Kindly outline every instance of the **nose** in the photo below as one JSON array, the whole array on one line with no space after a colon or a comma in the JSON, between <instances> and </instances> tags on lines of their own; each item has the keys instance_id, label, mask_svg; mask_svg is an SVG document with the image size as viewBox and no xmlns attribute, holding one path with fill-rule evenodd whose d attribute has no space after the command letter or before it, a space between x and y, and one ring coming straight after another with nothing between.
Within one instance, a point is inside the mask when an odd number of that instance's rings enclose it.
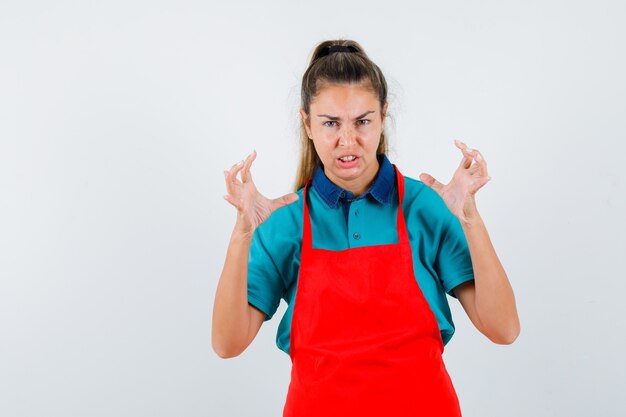
<instances>
[{"instance_id":1,"label":"nose","mask_svg":"<svg viewBox=\"0 0 626 417\"><path fill-rule=\"evenodd\" d=\"M353 145L356 143L355 134L354 130L350 127L345 127L338 133L340 134L339 139L339 146L343 146L348 147Z\"/></svg>"}]
</instances>

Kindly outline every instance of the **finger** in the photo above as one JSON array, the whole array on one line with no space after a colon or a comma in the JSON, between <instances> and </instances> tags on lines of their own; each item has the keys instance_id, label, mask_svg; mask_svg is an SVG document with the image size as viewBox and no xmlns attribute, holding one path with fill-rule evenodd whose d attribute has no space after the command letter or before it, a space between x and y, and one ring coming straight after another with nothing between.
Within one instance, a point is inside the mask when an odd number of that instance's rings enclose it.
<instances>
[{"instance_id":1,"label":"finger","mask_svg":"<svg viewBox=\"0 0 626 417\"><path fill-rule=\"evenodd\" d=\"M244 160L242 160L235 164L233 174L233 180L236 181L237 179L237 173L238 173L243 169L244 165Z\"/></svg>"},{"instance_id":2,"label":"finger","mask_svg":"<svg viewBox=\"0 0 626 417\"><path fill-rule=\"evenodd\" d=\"M243 161L240 161L232 166L227 172L226 177L226 184L229 194L234 194L234 186L237 182L236 177L237 172L240 170L243 165Z\"/></svg>"},{"instance_id":3,"label":"finger","mask_svg":"<svg viewBox=\"0 0 626 417\"><path fill-rule=\"evenodd\" d=\"M480 153L477 149L472 149L468 154L469 161L468 168L471 164L472 159L477 162L471 167L474 169L474 172L479 172L483 176L487 176L487 169L486 162Z\"/></svg>"},{"instance_id":4,"label":"finger","mask_svg":"<svg viewBox=\"0 0 626 417\"><path fill-rule=\"evenodd\" d=\"M256 157L256 150L252 150L254 151L247 157L243 168L241 174L242 182L247 182L252 177L249 175L249 171L252 164Z\"/></svg>"},{"instance_id":5,"label":"finger","mask_svg":"<svg viewBox=\"0 0 626 417\"><path fill-rule=\"evenodd\" d=\"M233 172L236 166L236 164L229 169L224 171L226 187L229 194L233 194L234 193L234 189L233 184L234 186L233 179Z\"/></svg>"},{"instance_id":6,"label":"finger","mask_svg":"<svg viewBox=\"0 0 626 417\"><path fill-rule=\"evenodd\" d=\"M486 161L482 155L477 149L476 151L475 160L479 167L479 172L484 176L488 176L487 164Z\"/></svg>"},{"instance_id":7,"label":"finger","mask_svg":"<svg viewBox=\"0 0 626 417\"><path fill-rule=\"evenodd\" d=\"M299 200L299 196L295 193L291 193L284 195L281 197L271 200L271 202L273 210L275 210Z\"/></svg>"},{"instance_id":8,"label":"finger","mask_svg":"<svg viewBox=\"0 0 626 417\"><path fill-rule=\"evenodd\" d=\"M428 186L432 188L436 191L440 191L443 187L443 184L436 180L435 178L430 175L426 173L421 173L419 176L420 180Z\"/></svg>"},{"instance_id":9,"label":"finger","mask_svg":"<svg viewBox=\"0 0 626 417\"><path fill-rule=\"evenodd\" d=\"M233 190L232 189L232 183L229 178L229 170L225 170L223 171L227 192L230 194L232 194Z\"/></svg>"},{"instance_id":10,"label":"finger","mask_svg":"<svg viewBox=\"0 0 626 417\"><path fill-rule=\"evenodd\" d=\"M229 203L236 208L238 208L238 207L233 198L231 195L224 195L223 198Z\"/></svg>"},{"instance_id":11,"label":"finger","mask_svg":"<svg viewBox=\"0 0 626 417\"><path fill-rule=\"evenodd\" d=\"M480 181L479 185L476 191L478 191L480 189L485 185L491 180L491 177L483 177Z\"/></svg>"},{"instance_id":12,"label":"finger","mask_svg":"<svg viewBox=\"0 0 626 417\"><path fill-rule=\"evenodd\" d=\"M472 162L473 156L472 149L468 148L466 144L458 140L453 141L457 147L462 151L463 157L459 165L459 167L466 169L470 167Z\"/></svg>"},{"instance_id":13,"label":"finger","mask_svg":"<svg viewBox=\"0 0 626 417\"><path fill-rule=\"evenodd\" d=\"M454 142L457 147L462 150L464 155L468 155L472 154L473 149L469 148L465 143L458 140L455 140Z\"/></svg>"},{"instance_id":14,"label":"finger","mask_svg":"<svg viewBox=\"0 0 626 417\"><path fill-rule=\"evenodd\" d=\"M455 143L463 152L464 157L459 165L466 169L472 166L472 160L476 161L476 165L478 166L478 172L483 176L488 176L486 161L482 155L478 150L467 147L467 145L460 141L456 140L455 139Z\"/></svg>"},{"instance_id":15,"label":"finger","mask_svg":"<svg viewBox=\"0 0 626 417\"><path fill-rule=\"evenodd\" d=\"M456 146L460 149L464 151L469 148L467 146L467 145L463 142L459 140L455 139L454 142L455 146ZM472 150L470 149L469 149L470 151Z\"/></svg>"},{"instance_id":16,"label":"finger","mask_svg":"<svg viewBox=\"0 0 626 417\"><path fill-rule=\"evenodd\" d=\"M459 167L464 169L468 169L471 165L472 161L472 157L465 154L459 164Z\"/></svg>"},{"instance_id":17,"label":"finger","mask_svg":"<svg viewBox=\"0 0 626 417\"><path fill-rule=\"evenodd\" d=\"M237 174L240 172L244 165L244 160L241 160L232 167L229 174L229 178L233 184L237 184Z\"/></svg>"}]
</instances>

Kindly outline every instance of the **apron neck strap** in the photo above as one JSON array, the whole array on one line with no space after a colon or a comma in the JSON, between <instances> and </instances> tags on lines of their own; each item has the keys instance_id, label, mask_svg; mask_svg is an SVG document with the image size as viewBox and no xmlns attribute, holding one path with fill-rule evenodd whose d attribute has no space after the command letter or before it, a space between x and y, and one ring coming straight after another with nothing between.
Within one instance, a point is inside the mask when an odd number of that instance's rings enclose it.
<instances>
[{"instance_id":1,"label":"apron neck strap","mask_svg":"<svg viewBox=\"0 0 626 417\"><path fill-rule=\"evenodd\" d=\"M403 212L402 205L404 198L405 184L404 177L399 170L395 164L392 164L395 170L396 176L396 181L398 188L398 201L399 201L397 213L397 231L400 244L401 243L407 243L409 242L407 230L405 222L405 218Z\"/></svg>"},{"instance_id":2,"label":"apron neck strap","mask_svg":"<svg viewBox=\"0 0 626 417\"><path fill-rule=\"evenodd\" d=\"M395 178L398 189L398 202L399 200L397 215L397 221L396 221L399 243L407 243L409 242L404 215L402 208L402 204L404 196L404 178L394 163L393 165L395 172ZM307 192L312 183L312 179L309 179L306 183L303 190L304 212L304 225L302 245L308 248L312 248L312 238L311 225L307 200Z\"/></svg>"}]
</instances>

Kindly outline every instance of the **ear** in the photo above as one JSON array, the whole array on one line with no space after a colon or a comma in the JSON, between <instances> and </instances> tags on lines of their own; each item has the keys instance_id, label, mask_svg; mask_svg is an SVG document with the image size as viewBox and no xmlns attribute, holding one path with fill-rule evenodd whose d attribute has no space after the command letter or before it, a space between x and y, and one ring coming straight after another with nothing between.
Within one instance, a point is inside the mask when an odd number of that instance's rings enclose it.
<instances>
[{"instance_id":1,"label":"ear","mask_svg":"<svg viewBox=\"0 0 626 417\"><path fill-rule=\"evenodd\" d=\"M385 103L382 110L382 122L384 123L387 113L388 106L388 102L385 102Z\"/></svg>"},{"instance_id":2,"label":"ear","mask_svg":"<svg viewBox=\"0 0 626 417\"><path fill-rule=\"evenodd\" d=\"M312 137L310 129L310 121L307 114L306 113L303 108L300 108L300 113L301 119L305 127L308 137L310 138Z\"/></svg>"}]
</instances>

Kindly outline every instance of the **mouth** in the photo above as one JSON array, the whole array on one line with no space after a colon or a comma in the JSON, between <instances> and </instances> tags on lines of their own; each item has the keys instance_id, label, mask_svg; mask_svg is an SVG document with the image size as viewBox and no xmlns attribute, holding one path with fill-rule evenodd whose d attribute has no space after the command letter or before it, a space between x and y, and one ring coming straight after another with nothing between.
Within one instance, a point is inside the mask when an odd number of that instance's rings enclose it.
<instances>
[{"instance_id":1,"label":"mouth","mask_svg":"<svg viewBox=\"0 0 626 417\"><path fill-rule=\"evenodd\" d=\"M358 156L354 155L345 155L336 159L339 167L344 168L351 168L357 165L359 158Z\"/></svg>"}]
</instances>

